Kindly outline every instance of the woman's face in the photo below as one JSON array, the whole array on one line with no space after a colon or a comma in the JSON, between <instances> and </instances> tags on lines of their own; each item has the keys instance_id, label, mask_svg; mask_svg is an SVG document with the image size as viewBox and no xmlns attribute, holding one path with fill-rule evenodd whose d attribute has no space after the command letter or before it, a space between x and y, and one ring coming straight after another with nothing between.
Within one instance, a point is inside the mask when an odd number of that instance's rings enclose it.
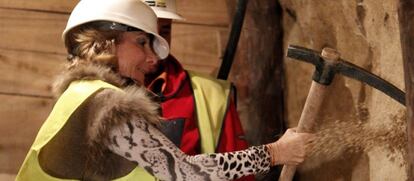
<instances>
[{"instance_id":1,"label":"woman's face","mask_svg":"<svg viewBox=\"0 0 414 181\"><path fill-rule=\"evenodd\" d=\"M145 74L149 72L151 65L155 64L157 60L156 56L152 50L151 45L150 38L148 34L144 32L140 31L135 31L131 32L125 32L121 34L119 41L116 46L116 54L118 58L118 64L119 72L121 76L130 78L137 82L142 83L144 82Z\"/></svg>"}]
</instances>

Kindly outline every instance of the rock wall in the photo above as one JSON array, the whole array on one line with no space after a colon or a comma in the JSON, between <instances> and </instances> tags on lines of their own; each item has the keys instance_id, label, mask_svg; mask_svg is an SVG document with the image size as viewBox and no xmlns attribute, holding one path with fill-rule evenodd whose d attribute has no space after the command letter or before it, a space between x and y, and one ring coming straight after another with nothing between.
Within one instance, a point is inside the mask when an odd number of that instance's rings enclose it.
<instances>
[{"instance_id":1,"label":"rock wall","mask_svg":"<svg viewBox=\"0 0 414 181\"><path fill-rule=\"evenodd\" d=\"M289 44L297 45L320 51L323 47L327 46L337 49L341 54L341 58L351 62L383 78L404 91L404 78L397 8L398 0L347 0L327 1L317 0L305 1L279 0L283 10L284 46L285 51ZM317 159L310 159L300 169L300 180L407 180L405 157L406 142L397 142L384 135L385 145L374 141L370 143L369 148L363 151L351 152L352 148L342 145L337 145L341 153L331 158L320 154ZM356 120L366 127L355 133L362 137L366 136L364 130L365 128L381 130L386 134L393 132L405 134L404 125L393 127L397 122L404 123L405 107L382 93L361 82L338 75L331 87L330 94L325 100L318 125L329 125L334 120L344 123L351 122ZM285 58L286 89L285 94L286 118L289 127L296 126L310 86L314 67L308 64L291 59ZM388 148L394 146L402 149L396 151ZM348 138L337 136L338 140ZM342 130L338 125L337 129Z\"/></svg>"}]
</instances>

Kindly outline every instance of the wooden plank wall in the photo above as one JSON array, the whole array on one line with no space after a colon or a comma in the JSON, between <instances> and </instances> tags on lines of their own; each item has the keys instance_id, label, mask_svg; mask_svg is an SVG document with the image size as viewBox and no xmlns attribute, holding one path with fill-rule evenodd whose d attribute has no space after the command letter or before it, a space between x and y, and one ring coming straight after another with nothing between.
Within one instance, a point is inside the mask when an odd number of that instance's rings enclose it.
<instances>
[{"instance_id":1,"label":"wooden plank wall","mask_svg":"<svg viewBox=\"0 0 414 181\"><path fill-rule=\"evenodd\" d=\"M0 158L0 180L13 180L38 130L50 111L54 103L51 91L51 83L54 76L60 71L61 63L65 61L65 50L61 42L60 36L71 10L78 1L74 0L38 0L34 1L20 0L0 0L0 101ZM227 37L229 20L227 16L227 10L225 1L219 0L204 1L200 0L178 0L177 5L178 10L187 20L173 23L172 38L172 53L183 63L185 68L191 69L208 73L216 73Z\"/></svg>"},{"instance_id":2,"label":"wooden plank wall","mask_svg":"<svg viewBox=\"0 0 414 181\"><path fill-rule=\"evenodd\" d=\"M172 53L179 61L183 63L186 68L216 75L218 71L218 67L221 63L221 60L227 40L228 34L229 20L227 11L226 2L221 0L212 0L208 1L196 0L177 0L177 10L185 19L185 21L175 22L172 28L172 36L171 49Z\"/></svg>"}]
</instances>

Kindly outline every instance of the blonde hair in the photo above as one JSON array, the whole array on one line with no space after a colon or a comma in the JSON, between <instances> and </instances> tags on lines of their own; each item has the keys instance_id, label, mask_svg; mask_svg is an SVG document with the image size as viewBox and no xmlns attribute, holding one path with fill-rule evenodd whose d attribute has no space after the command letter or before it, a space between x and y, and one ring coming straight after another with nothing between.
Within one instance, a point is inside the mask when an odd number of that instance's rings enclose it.
<instances>
[{"instance_id":1,"label":"blonde hair","mask_svg":"<svg viewBox=\"0 0 414 181\"><path fill-rule=\"evenodd\" d=\"M119 40L120 36L122 32L113 30L107 31L99 30L91 24L82 26L79 28L72 30L68 36L69 46L67 46L69 54L68 59L70 62L70 67L73 67L79 64L87 64L94 63L111 67L112 68L117 68L116 45Z\"/></svg>"}]
</instances>

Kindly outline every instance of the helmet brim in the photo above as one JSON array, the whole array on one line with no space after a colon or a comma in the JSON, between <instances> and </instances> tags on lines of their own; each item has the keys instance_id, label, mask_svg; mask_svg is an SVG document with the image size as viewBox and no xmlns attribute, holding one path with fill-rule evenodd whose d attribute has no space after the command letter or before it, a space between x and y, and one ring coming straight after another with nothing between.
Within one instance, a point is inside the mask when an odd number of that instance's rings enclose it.
<instances>
[{"instance_id":1,"label":"helmet brim","mask_svg":"<svg viewBox=\"0 0 414 181\"><path fill-rule=\"evenodd\" d=\"M159 8L153 7L154 11L157 16L157 18L163 18L168 19L179 20L183 21L185 20L181 15L167 11L164 10Z\"/></svg>"}]
</instances>

